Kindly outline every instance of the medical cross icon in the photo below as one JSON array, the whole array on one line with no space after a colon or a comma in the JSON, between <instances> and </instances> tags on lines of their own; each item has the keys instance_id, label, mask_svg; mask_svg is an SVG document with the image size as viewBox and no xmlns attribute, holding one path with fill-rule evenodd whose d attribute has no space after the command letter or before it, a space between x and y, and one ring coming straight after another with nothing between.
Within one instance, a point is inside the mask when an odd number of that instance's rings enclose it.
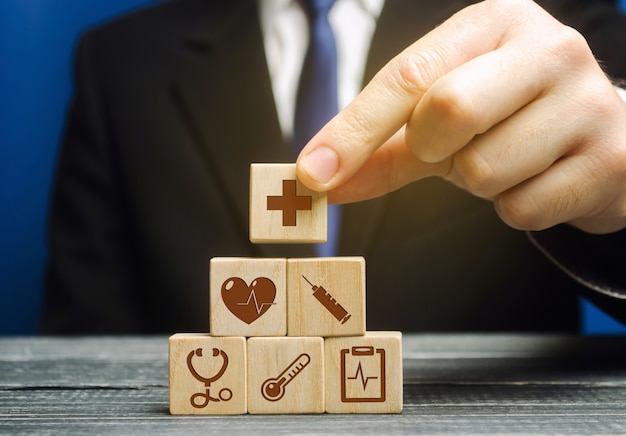
<instances>
[{"instance_id":1,"label":"medical cross icon","mask_svg":"<svg viewBox=\"0 0 626 436\"><path fill-rule=\"evenodd\" d=\"M267 210L282 210L282 226L296 226L296 215L298 210L312 210L312 196L298 196L296 192L296 180L283 180L283 191L282 196L267 196Z\"/></svg>"},{"instance_id":2,"label":"medical cross icon","mask_svg":"<svg viewBox=\"0 0 626 436\"><path fill-rule=\"evenodd\" d=\"M322 243L327 241L327 197L326 192L318 192L309 189L298 180L296 173L296 164L282 163L284 164L253 163L250 167L250 223L249 230L251 243L278 243L291 242ZM232 277L239 276L233 272Z\"/></svg>"},{"instance_id":3,"label":"medical cross icon","mask_svg":"<svg viewBox=\"0 0 626 436\"><path fill-rule=\"evenodd\" d=\"M174 415L353 413L401 413L403 401L402 336L400 332L366 332L365 258L357 256L324 256L320 257L294 258L212 257L209 266L210 333L178 333L169 338L169 412ZM323 243L327 240L328 194L310 189L297 178L296 163L251 163L250 167L249 230L251 243Z\"/></svg>"}]
</instances>

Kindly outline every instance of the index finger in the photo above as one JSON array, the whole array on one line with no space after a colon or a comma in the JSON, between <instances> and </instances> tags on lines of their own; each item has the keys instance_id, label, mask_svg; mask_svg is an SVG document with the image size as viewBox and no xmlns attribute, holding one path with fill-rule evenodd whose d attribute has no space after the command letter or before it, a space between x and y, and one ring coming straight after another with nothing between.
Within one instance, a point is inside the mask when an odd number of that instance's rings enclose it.
<instances>
[{"instance_id":1,"label":"index finger","mask_svg":"<svg viewBox=\"0 0 626 436\"><path fill-rule=\"evenodd\" d=\"M309 188L319 191L328 191L347 181L367 160L372 154L408 121L416 105L425 93L439 78L460 65L482 54L498 48L508 30L508 23L515 22L520 18L507 7L519 3L514 1L486 2L467 7L406 49L387 64L352 102L315 135L302 151L297 162L298 177Z\"/></svg>"}]
</instances>

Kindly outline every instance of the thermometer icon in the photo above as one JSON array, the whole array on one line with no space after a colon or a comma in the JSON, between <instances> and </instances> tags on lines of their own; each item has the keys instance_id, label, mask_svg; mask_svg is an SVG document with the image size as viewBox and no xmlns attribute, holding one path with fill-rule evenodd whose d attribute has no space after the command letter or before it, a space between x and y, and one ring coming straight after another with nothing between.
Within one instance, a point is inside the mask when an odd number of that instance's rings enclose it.
<instances>
[{"instance_id":1,"label":"thermometer icon","mask_svg":"<svg viewBox=\"0 0 626 436\"><path fill-rule=\"evenodd\" d=\"M302 353L292 362L286 367L278 377L266 379L261 388L261 392L264 398L270 401L278 401L284 396L285 390L285 386L289 384L311 361L310 357L307 353Z\"/></svg>"}]
</instances>

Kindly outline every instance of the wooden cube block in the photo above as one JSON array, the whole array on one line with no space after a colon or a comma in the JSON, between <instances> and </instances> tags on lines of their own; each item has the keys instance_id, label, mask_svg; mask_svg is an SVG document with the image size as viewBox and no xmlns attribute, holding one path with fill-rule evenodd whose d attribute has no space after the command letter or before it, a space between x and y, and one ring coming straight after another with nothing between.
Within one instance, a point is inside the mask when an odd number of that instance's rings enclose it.
<instances>
[{"instance_id":1,"label":"wooden cube block","mask_svg":"<svg viewBox=\"0 0 626 436\"><path fill-rule=\"evenodd\" d=\"M212 337L207 334L193 333L173 334L169 339L169 406L171 414L207 415L220 414L243 414L247 413L246 370L246 342L244 337Z\"/></svg>"},{"instance_id":2,"label":"wooden cube block","mask_svg":"<svg viewBox=\"0 0 626 436\"><path fill-rule=\"evenodd\" d=\"M250 175L250 221L249 226L251 243L300 242L325 242L327 229L327 198L326 193L315 192L307 188L297 179L295 164L252 164Z\"/></svg>"},{"instance_id":3,"label":"wooden cube block","mask_svg":"<svg viewBox=\"0 0 626 436\"><path fill-rule=\"evenodd\" d=\"M330 258L287 259L287 287L288 291L287 302L288 323L287 332L288 336L346 336L363 335L366 329L365 316L365 260L361 257L334 257Z\"/></svg>"},{"instance_id":4,"label":"wooden cube block","mask_svg":"<svg viewBox=\"0 0 626 436\"><path fill-rule=\"evenodd\" d=\"M248 411L252 414L283 414L306 413L324 413L324 372L323 339L310 337L294 338L287 337L277 338L264 338L257 337L248 339Z\"/></svg>"},{"instance_id":5,"label":"wooden cube block","mask_svg":"<svg viewBox=\"0 0 626 436\"><path fill-rule=\"evenodd\" d=\"M401 413L403 400L402 351L400 332L367 332L365 336L325 338L326 409L326 413Z\"/></svg>"},{"instance_id":6,"label":"wooden cube block","mask_svg":"<svg viewBox=\"0 0 626 436\"><path fill-rule=\"evenodd\" d=\"M214 336L284 336L286 332L286 259L266 259L217 257L210 260L210 333Z\"/></svg>"}]
</instances>

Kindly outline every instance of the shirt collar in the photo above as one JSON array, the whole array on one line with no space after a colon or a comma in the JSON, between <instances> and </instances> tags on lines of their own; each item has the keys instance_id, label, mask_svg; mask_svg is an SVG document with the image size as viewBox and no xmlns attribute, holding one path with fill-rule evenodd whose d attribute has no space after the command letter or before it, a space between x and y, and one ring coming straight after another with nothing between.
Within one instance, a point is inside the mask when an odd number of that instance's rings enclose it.
<instances>
[{"instance_id":1,"label":"shirt collar","mask_svg":"<svg viewBox=\"0 0 626 436\"><path fill-rule=\"evenodd\" d=\"M299 0L258 0L262 23L272 23L272 17L275 17L282 12L294 7L301 7L297 4ZM337 0L337 2L348 1L353 1L376 20L379 18L385 0Z\"/></svg>"}]
</instances>

